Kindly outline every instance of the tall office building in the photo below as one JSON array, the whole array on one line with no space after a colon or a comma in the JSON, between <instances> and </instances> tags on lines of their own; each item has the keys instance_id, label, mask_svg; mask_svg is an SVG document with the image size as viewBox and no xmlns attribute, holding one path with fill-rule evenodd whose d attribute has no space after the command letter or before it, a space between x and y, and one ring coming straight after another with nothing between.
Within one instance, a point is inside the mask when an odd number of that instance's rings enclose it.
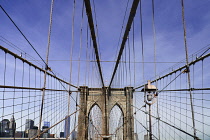
<instances>
[{"instance_id":1,"label":"tall office building","mask_svg":"<svg viewBox=\"0 0 210 140\"><path fill-rule=\"evenodd\" d=\"M2 128L2 122L0 120L0 136L1 138Z\"/></svg>"},{"instance_id":2,"label":"tall office building","mask_svg":"<svg viewBox=\"0 0 210 140\"><path fill-rule=\"evenodd\" d=\"M7 119L3 119L1 122L1 134L0 132L1 136L2 137L8 137L9 135L9 127L10 121Z\"/></svg>"},{"instance_id":3,"label":"tall office building","mask_svg":"<svg viewBox=\"0 0 210 140\"><path fill-rule=\"evenodd\" d=\"M77 131L73 131L71 135L71 140L76 140L77 138Z\"/></svg>"},{"instance_id":4,"label":"tall office building","mask_svg":"<svg viewBox=\"0 0 210 140\"><path fill-rule=\"evenodd\" d=\"M50 122L44 121L44 126L48 126L49 129L50 126Z\"/></svg>"},{"instance_id":5,"label":"tall office building","mask_svg":"<svg viewBox=\"0 0 210 140\"><path fill-rule=\"evenodd\" d=\"M34 121L30 119L26 119L25 127L25 131L26 131L33 128L34 126Z\"/></svg>"},{"instance_id":6,"label":"tall office building","mask_svg":"<svg viewBox=\"0 0 210 140\"><path fill-rule=\"evenodd\" d=\"M134 140L138 140L138 133L134 133Z\"/></svg>"},{"instance_id":7,"label":"tall office building","mask_svg":"<svg viewBox=\"0 0 210 140\"><path fill-rule=\"evenodd\" d=\"M60 132L60 138L64 138L64 132Z\"/></svg>"},{"instance_id":8,"label":"tall office building","mask_svg":"<svg viewBox=\"0 0 210 140\"><path fill-rule=\"evenodd\" d=\"M70 132L70 116L65 119L64 133L64 137L65 137L69 136Z\"/></svg>"},{"instance_id":9,"label":"tall office building","mask_svg":"<svg viewBox=\"0 0 210 140\"><path fill-rule=\"evenodd\" d=\"M50 122L44 121L44 125L42 126L48 126L46 127L50 128ZM50 133L50 130L48 130L48 133Z\"/></svg>"},{"instance_id":10,"label":"tall office building","mask_svg":"<svg viewBox=\"0 0 210 140\"><path fill-rule=\"evenodd\" d=\"M16 128L16 124L15 119L13 114L10 120L9 127L9 135L12 137L16 136L15 135Z\"/></svg>"},{"instance_id":11,"label":"tall office building","mask_svg":"<svg viewBox=\"0 0 210 140\"><path fill-rule=\"evenodd\" d=\"M149 135L147 134L145 135L144 136L144 140L149 140Z\"/></svg>"},{"instance_id":12,"label":"tall office building","mask_svg":"<svg viewBox=\"0 0 210 140\"><path fill-rule=\"evenodd\" d=\"M33 126L32 128L28 130L28 138L32 138L36 136L38 133L38 127L37 126Z\"/></svg>"}]
</instances>

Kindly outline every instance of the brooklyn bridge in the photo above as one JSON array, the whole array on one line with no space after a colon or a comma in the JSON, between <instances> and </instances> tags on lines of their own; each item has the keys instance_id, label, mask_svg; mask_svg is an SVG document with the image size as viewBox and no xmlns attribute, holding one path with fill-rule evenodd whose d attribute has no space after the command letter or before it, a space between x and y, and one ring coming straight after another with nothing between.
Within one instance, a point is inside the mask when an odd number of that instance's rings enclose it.
<instances>
[{"instance_id":1,"label":"brooklyn bridge","mask_svg":"<svg viewBox=\"0 0 210 140\"><path fill-rule=\"evenodd\" d=\"M0 7L0 139L26 139L35 140L39 139L94 140L200 140L210 140L210 46L209 42L210 30L210 1L169 0L107 0L103 1L95 0L48 0L14 1L0 0Z\"/></svg>"}]
</instances>

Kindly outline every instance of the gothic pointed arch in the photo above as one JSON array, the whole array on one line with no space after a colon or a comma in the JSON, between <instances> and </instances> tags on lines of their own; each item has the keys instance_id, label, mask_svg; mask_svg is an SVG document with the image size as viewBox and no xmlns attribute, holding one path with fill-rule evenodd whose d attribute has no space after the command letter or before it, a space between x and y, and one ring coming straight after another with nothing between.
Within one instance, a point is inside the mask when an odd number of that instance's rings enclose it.
<instances>
[{"instance_id":1,"label":"gothic pointed arch","mask_svg":"<svg viewBox=\"0 0 210 140\"><path fill-rule=\"evenodd\" d=\"M102 111L98 104L96 103L94 103L90 108L88 115L88 139L93 139L97 140L97 138L99 138L102 132L101 133L102 129L101 127L102 125Z\"/></svg>"},{"instance_id":2,"label":"gothic pointed arch","mask_svg":"<svg viewBox=\"0 0 210 140\"><path fill-rule=\"evenodd\" d=\"M113 138L120 140L124 139L123 138L124 126L124 115L123 111L121 107L118 103L115 103L111 109L109 113L109 135L110 133L113 139L115 139Z\"/></svg>"}]
</instances>

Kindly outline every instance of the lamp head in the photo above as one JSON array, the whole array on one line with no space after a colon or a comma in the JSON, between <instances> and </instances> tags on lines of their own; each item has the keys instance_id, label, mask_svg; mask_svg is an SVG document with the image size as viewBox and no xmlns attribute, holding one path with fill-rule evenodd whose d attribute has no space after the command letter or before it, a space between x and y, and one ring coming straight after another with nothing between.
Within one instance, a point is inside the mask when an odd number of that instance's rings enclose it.
<instances>
[{"instance_id":1,"label":"lamp head","mask_svg":"<svg viewBox=\"0 0 210 140\"><path fill-rule=\"evenodd\" d=\"M152 104L156 101L152 99L156 98L157 93L156 95L157 88L153 85L152 86L150 81L149 79L147 86L146 84L145 87L140 91L145 92L145 102L148 104Z\"/></svg>"}]
</instances>

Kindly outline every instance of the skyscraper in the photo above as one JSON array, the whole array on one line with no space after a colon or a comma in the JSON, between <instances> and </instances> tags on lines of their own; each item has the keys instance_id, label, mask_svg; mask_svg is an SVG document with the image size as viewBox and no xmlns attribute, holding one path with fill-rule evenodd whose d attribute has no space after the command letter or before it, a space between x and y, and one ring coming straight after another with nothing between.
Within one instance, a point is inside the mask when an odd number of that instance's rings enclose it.
<instances>
[{"instance_id":1,"label":"skyscraper","mask_svg":"<svg viewBox=\"0 0 210 140\"><path fill-rule=\"evenodd\" d=\"M48 126L46 127L50 128L50 122L44 121L44 125L42 126ZM50 130L48 130L48 133L50 133Z\"/></svg>"},{"instance_id":2,"label":"skyscraper","mask_svg":"<svg viewBox=\"0 0 210 140\"><path fill-rule=\"evenodd\" d=\"M25 131L26 131L33 128L34 124L34 121L30 119L26 119L25 127Z\"/></svg>"},{"instance_id":3,"label":"skyscraper","mask_svg":"<svg viewBox=\"0 0 210 140\"><path fill-rule=\"evenodd\" d=\"M49 129L50 126L50 122L44 121L44 126L48 126Z\"/></svg>"},{"instance_id":4,"label":"skyscraper","mask_svg":"<svg viewBox=\"0 0 210 140\"><path fill-rule=\"evenodd\" d=\"M60 138L64 138L64 132L60 132Z\"/></svg>"},{"instance_id":5,"label":"skyscraper","mask_svg":"<svg viewBox=\"0 0 210 140\"><path fill-rule=\"evenodd\" d=\"M10 123L8 119L3 119L1 122L1 137L8 137L9 135L9 123Z\"/></svg>"},{"instance_id":6,"label":"skyscraper","mask_svg":"<svg viewBox=\"0 0 210 140\"><path fill-rule=\"evenodd\" d=\"M0 122L0 136L1 138L2 128L2 122Z\"/></svg>"},{"instance_id":7,"label":"skyscraper","mask_svg":"<svg viewBox=\"0 0 210 140\"><path fill-rule=\"evenodd\" d=\"M36 136L38 133L38 127L37 126L33 126L32 128L28 130L28 138L32 138Z\"/></svg>"},{"instance_id":8,"label":"skyscraper","mask_svg":"<svg viewBox=\"0 0 210 140\"><path fill-rule=\"evenodd\" d=\"M12 137L16 136L15 135L16 128L16 124L15 119L13 114L10 120L9 127L9 135Z\"/></svg>"},{"instance_id":9,"label":"skyscraper","mask_svg":"<svg viewBox=\"0 0 210 140\"><path fill-rule=\"evenodd\" d=\"M71 135L71 140L76 140L77 138L77 131L73 131Z\"/></svg>"},{"instance_id":10,"label":"skyscraper","mask_svg":"<svg viewBox=\"0 0 210 140\"><path fill-rule=\"evenodd\" d=\"M70 131L70 116L65 119L64 133L64 137L67 137L69 135Z\"/></svg>"},{"instance_id":11,"label":"skyscraper","mask_svg":"<svg viewBox=\"0 0 210 140\"><path fill-rule=\"evenodd\" d=\"M134 140L138 140L138 133L134 133Z\"/></svg>"}]
</instances>

